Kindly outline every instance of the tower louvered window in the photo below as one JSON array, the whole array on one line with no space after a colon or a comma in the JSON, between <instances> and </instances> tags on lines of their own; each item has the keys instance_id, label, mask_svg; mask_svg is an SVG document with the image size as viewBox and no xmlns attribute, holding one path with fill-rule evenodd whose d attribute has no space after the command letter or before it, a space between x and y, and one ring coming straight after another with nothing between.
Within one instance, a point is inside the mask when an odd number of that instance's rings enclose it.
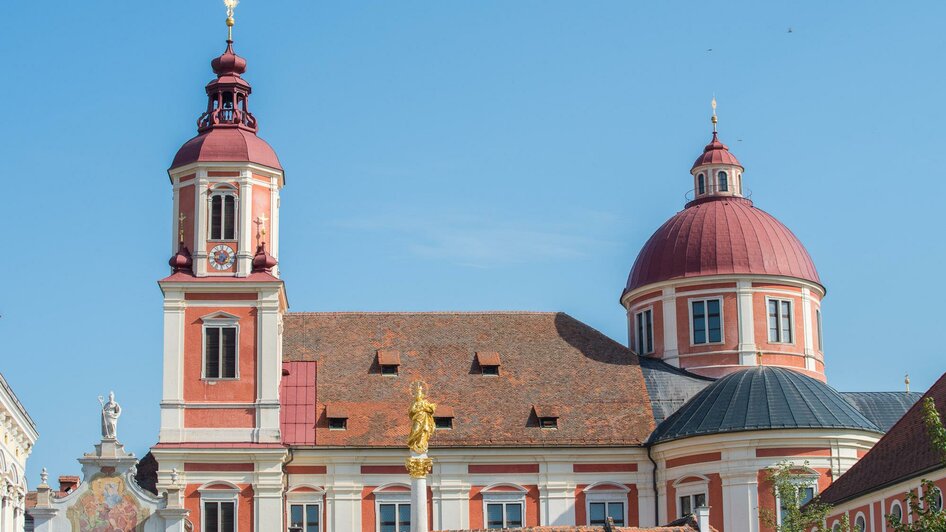
<instances>
[{"instance_id":1,"label":"tower louvered window","mask_svg":"<svg viewBox=\"0 0 946 532\"><path fill-rule=\"evenodd\" d=\"M236 197L230 194L216 194L211 197L210 236L210 240L234 240L236 232Z\"/></svg>"}]
</instances>

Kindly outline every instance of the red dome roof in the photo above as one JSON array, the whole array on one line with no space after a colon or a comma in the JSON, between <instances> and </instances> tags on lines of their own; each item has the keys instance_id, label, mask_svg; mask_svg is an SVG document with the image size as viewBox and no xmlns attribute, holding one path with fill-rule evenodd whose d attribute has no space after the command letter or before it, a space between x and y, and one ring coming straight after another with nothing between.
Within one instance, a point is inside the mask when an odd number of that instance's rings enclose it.
<instances>
[{"instance_id":1,"label":"red dome roof","mask_svg":"<svg viewBox=\"0 0 946 532\"><path fill-rule=\"evenodd\" d=\"M704 165L715 164L721 164L734 165L742 167L741 164L731 152L729 152L728 147L719 140L716 132L714 132L712 141L706 145L702 154L695 161L692 168Z\"/></svg>"},{"instance_id":2,"label":"red dome roof","mask_svg":"<svg viewBox=\"0 0 946 532\"><path fill-rule=\"evenodd\" d=\"M750 200L737 197L715 197L693 202L662 225L646 243L637 258L628 278L625 293L649 284L675 279L725 274L747 274L788 276L821 284L814 264L801 242L789 229L769 214L753 206Z\"/></svg>"},{"instance_id":3,"label":"red dome roof","mask_svg":"<svg viewBox=\"0 0 946 532\"><path fill-rule=\"evenodd\" d=\"M277 156L273 149L253 132L240 128L212 128L186 142L177 153L171 166L173 168L196 162L251 162L277 169L282 169Z\"/></svg>"}]
</instances>

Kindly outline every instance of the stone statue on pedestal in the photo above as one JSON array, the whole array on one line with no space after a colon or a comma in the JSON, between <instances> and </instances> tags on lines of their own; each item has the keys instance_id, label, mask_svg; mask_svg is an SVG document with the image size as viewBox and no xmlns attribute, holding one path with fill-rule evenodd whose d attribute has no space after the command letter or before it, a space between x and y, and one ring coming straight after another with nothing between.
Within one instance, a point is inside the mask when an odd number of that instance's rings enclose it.
<instances>
[{"instance_id":1,"label":"stone statue on pedestal","mask_svg":"<svg viewBox=\"0 0 946 532\"><path fill-rule=\"evenodd\" d=\"M103 439L113 440L117 440L117 427L118 419L121 414L121 407L115 400L115 395L113 391L109 393L107 403L102 396L99 396L99 401L102 406L101 415L101 420L102 426L101 430Z\"/></svg>"}]
</instances>

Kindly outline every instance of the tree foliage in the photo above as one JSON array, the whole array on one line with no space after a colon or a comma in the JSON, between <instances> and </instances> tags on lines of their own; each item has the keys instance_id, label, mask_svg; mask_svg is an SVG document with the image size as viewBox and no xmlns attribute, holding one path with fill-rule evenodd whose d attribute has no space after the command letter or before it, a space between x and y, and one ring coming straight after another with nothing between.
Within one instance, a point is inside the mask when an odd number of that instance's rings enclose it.
<instances>
[{"instance_id":1,"label":"tree foliage","mask_svg":"<svg viewBox=\"0 0 946 532\"><path fill-rule=\"evenodd\" d=\"M942 512L942 494L931 481L923 479L922 484L922 497L915 491L909 491L904 495L913 521L907 524L906 513L900 519L892 515L886 515L886 520L889 528L896 532L946 532L946 512ZM946 465L946 429L932 397L928 397L923 400L922 407L923 418L933 449L939 453L945 467Z\"/></svg>"},{"instance_id":2,"label":"tree foliage","mask_svg":"<svg viewBox=\"0 0 946 532\"><path fill-rule=\"evenodd\" d=\"M790 462L781 462L767 470L766 478L772 485L776 494L781 507L781 523L779 523L777 510L766 508L760 508L760 519L763 524L774 529L778 532L807 532L816 527L821 527L832 510L832 506L816 500L809 502L803 500L804 488L811 485L811 476L803 469L797 465ZM846 531L850 530L846 516L842 517L841 530ZM804 462L804 466L808 467L808 462Z\"/></svg>"}]
</instances>

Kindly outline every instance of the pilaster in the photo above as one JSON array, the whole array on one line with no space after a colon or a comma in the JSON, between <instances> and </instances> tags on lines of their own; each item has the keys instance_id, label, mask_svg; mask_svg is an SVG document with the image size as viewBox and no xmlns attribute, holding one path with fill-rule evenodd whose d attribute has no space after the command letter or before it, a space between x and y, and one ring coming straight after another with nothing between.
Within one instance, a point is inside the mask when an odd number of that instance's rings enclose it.
<instances>
[{"instance_id":1,"label":"pilaster","mask_svg":"<svg viewBox=\"0 0 946 532\"><path fill-rule=\"evenodd\" d=\"M251 180L251 173L247 168L240 171L240 191L238 215L239 228L237 257L236 258L236 277L247 277L251 270L251 262L256 249L252 247L252 222L253 190Z\"/></svg>"},{"instance_id":2,"label":"pilaster","mask_svg":"<svg viewBox=\"0 0 946 532\"><path fill-rule=\"evenodd\" d=\"M195 203L194 210L196 217L192 254L195 274L200 277L207 275L207 260L208 256L207 245L208 223L209 212L208 173L207 169L198 169L195 181Z\"/></svg>"},{"instance_id":3,"label":"pilaster","mask_svg":"<svg viewBox=\"0 0 946 532\"><path fill-rule=\"evenodd\" d=\"M805 360L807 370L816 371L816 366L814 356L815 353L813 345L813 329L811 293L809 287L802 287L801 291L802 295L801 299L802 305L802 316Z\"/></svg>"},{"instance_id":4,"label":"pilaster","mask_svg":"<svg viewBox=\"0 0 946 532\"><path fill-rule=\"evenodd\" d=\"M724 529L751 532L759 532L759 524L758 477L756 471L751 472L721 475L723 495L724 519Z\"/></svg>"},{"instance_id":5,"label":"pilaster","mask_svg":"<svg viewBox=\"0 0 946 532\"><path fill-rule=\"evenodd\" d=\"M183 427L183 385L185 312L186 306L183 290L166 290L164 296L164 350L163 381L161 411L161 426L159 436L159 441L179 441Z\"/></svg>"},{"instance_id":6,"label":"pilaster","mask_svg":"<svg viewBox=\"0 0 946 532\"><path fill-rule=\"evenodd\" d=\"M674 366L679 367L679 352L677 332L676 296L674 287L670 286L663 289L662 298L663 344L664 348L662 357L665 362Z\"/></svg>"},{"instance_id":7,"label":"pilaster","mask_svg":"<svg viewBox=\"0 0 946 532\"><path fill-rule=\"evenodd\" d=\"M753 294L751 281L737 281L737 295L739 343L738 348L740 361L740 365L745 366L754 366L758 364L757 355L758 349L755 340L755 328L753 302Z\"/></svg>"}]
</instances>

